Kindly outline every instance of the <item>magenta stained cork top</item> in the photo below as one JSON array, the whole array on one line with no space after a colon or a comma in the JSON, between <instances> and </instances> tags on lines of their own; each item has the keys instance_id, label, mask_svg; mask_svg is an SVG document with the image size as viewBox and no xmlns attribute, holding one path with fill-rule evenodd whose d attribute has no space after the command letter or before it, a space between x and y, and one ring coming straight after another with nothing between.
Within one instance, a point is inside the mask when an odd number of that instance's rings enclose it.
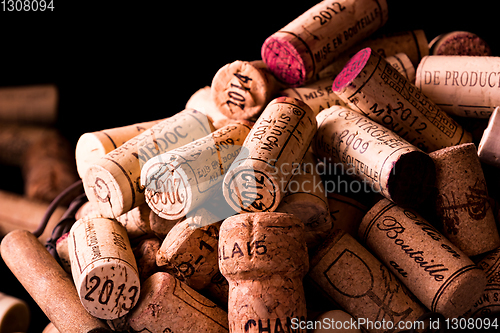
<instances>
[{"instance_id":1,"label":"magenta stained cork top","mask_svg":"<svg viewBox=\"0 0 500 333\"><path fill-rule=\"evenodd\" d=\"M366 48L361 50L352 57L346 64L340 73L336 77L333 82L332 89L335 92L340 91L352 82L359 74L365 66L371 54L372 50L370 48Z\"/></svg>"}]
</instances>

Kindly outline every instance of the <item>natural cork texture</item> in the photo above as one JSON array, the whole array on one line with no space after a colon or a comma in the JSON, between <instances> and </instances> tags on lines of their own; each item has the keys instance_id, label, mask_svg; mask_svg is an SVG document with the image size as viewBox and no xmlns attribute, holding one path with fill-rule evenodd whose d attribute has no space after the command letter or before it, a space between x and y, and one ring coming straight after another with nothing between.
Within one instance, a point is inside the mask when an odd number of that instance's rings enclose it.
<instances>
[{"instance_id":1,"label":"natural cork texture","mask_svg":"<svg viewBox=\"0 0 500 333\"><path fill-rule=\"evenodd\" d=\"M368 183L373 191L378 192L399 205L407 207L418 207L431 192L435 179L434 164L429 156L399 136L365 116L346 107L335 106L317 115L318 130L313 143L313 149L317 157L332 163L341 163L345 166L344 170L350 170L357 178Z\"/></svg>"},{"instance_id":2,"label":"natural cork texture","mask_svg":"<svg viewBox=\"0 0 500 333\"><path fill-rule=\"evenodd\" d=\"M70 257L72 276L81 301L86 310L95 317L103 319L115 319L124 315L130 311L138 300L140 293L140 284L137 266L125 229L120 223L109 219L99 218L88 219L84 218L76 222L71 229L68 238L68 250Z\"/></svg>"},{"instance_id":3,"label":"natural cork texture","mask_svg":"<svg viewBox=\"0 0 500 333\"><path fill-rule=\"evenodd\" d=\"M33 123L50 125L55 123L57 119L58 98L59 98L56 85L34 85L32 86L6 87L0 88L0 119L22 123Z\"/></svg>"},{"instance_id":4,"label":"natural cork texture","mask_svg":"<svg viewBox=\"0 0 500 333\"><path fill-rule=\"evenodd\" d=\"M500 108L496 107L493 112L489 119L487 127L484 131L481 138L480 142L478 146L478 155L481 162L497 167L500 167L500 142L497 138L497 135L500 131Z\"/></svg>"},{"instance_id":5,"label":"natural cork texture","mask_svg":"<svg viewBox=\"0 0 500 333\"><path fill-rule=\"evenodd\" d=\"M189 99L186 104L185 109L194 109L203 113L208 117L213 124L215 129L218 129L227 124L225 123L232 120L226 116L222 113L220 111L215 104L212 97L211 86L206 86L196 91Z\"/></svg>"},{"instance_id":6,"label":"natural cork texture","mask_svg":"<svg viewBox=\"0 0 500 333\"><path fill-rule=\"evenodd\" d=\"M415 82L415 68L407 55L403 53L399 53L395 55L384 59L410 82L413 83Z\"/></svg>"},{"instance_id":7,"label":"natural cork texture","mask_svg":"<svg viewBox=\"0 0 500 333\"><path fill-rule=\"evenodd\" d=\"M82 305L72 280L34 235L24 230L16 230L4 237L1 244L1 254L4 261L12 272L47 316L60 332L103 333L111 333L106 324L89 314Z\"/></svg>"},{"instance_id":8,"label":"natural cork texture","mask_svg":"<svg viewBox=\"0 0 500 333\"><path fill-rule=\"evenodd\" d=\"M229 332L228 325L227 313L221 309L212 302L182 282L178 280L168 273L159 272L152 275L142 286L141 296L138 303L128 316L128 321L134 332L192 332L225 333Z\"/></svg>"},{"instance_id":9,"label":"natural cork texture","mask_svg":"<svg viewBox=\"0 0 500 333\"><path fill-rule=\"evenodd\" d=\"M300 86L310 80L324 68L335 60L340 54L368 36L384 25L388 17L387 4L385 0L342 0L337 2L323 1L314 6L298 17L283 28L266 39L262 46L261 53L262 58L270 70L279 80L288 85L294 87Z\"/></svg>"},{"instance_id":10,"label":"natural cork texture","mask_svg":"<svg viewBox=\"0 0 500 333\"><path fill-rule=\"evenodd\" d=\"M414 321L426 312L425 308L417 301L400 281L379 261L355 239L339 229L326 240L311 259L311 268L307 278L356 319L361 318L372 321L390 320L396 328L399 321ZM372 327L368 332L384 332L383 328L376 330Z\"/></svg>"},{"instance_id":11,"label":"natural cork texture","mask_svg":"<svg viewBox=\"0 0 500 333\"><path fill-rule=\"evenodd\" d=\"M250 126L243 123L235 123L223 127L204 137L178 148L152 158L144 164L141 173L141 184L145 189L144 193L146 202L157 215L165 219L174 220L181 218L220 192L221 184L225 175L240 152L244 141L250 131Z\"/></svg>"},{"instance_id":12,"label":"natural cork texture","mask_svg":"<svg viewBox=\"0 0 500 333\"><path fill-rule=\"evenodd\" d=\"M454 31L435 37L429 44L431 55L449 55L472 56L491 56L492 53L491 49L484 39L473 33L465 31Z\"/></svg>"},{"instance_id":13,"label":"natural cork texture","mask_svg":"<svg viewBox=\"0 0 500 333\"><path fill-rule=\"evenodd\" d=\"M436 168L436 182L437 194L436 211L439 219L443 224L442 231L443 235L464 252L467 256L473 256L490 251L500 246L500 239L488 194L487 186L477 152L474 144L462 144L462 145L445 148L434 152L429 155L434 161Z\"/></svg>"},{"instance_id":14,"label":"natural cork texture","mask_svg":"<svg viewBox=\"0 0 500 333\"><path fill-rule=\"evenodd\" d=\"M259 60L250 62L237 60L220 68L213 78L211 86L211 96L216 106L222 114L231 119L250 120L255 120L274 96L281 86L267 69L265 63Z\"/></svg>"},{"instance_id":15,"label":"natural cork texture","mask_svg":"<svg viewBox=\"0 0 500 333\"><path fill-rule=\"evenodd\" d=\"M364 114L371 119L397 134L410 143L427 152L462 143L472 142L472 137L462 127L424 95L420 91L378 54L369 48L365 48L354 55L334 81L332 90L351 108Z\"/></svg>"},{"instance_id":16,"label":"natural cork texture","mask_svg":"<svg viewBox=\"0 0 500 333\"><path fill-rule=\"evenodd\" d=\"M358 229L361 222L368 209L365 205L354 199L340 194L330 192L327 197L331 219L335 229L340 229L356 238L358 233Z\"/></svg>"},{"instance_id":17,"label":"natural cork texture","mask_svg":"<svg viewBox=\"0 0 500 333\"><path fill-rule=\"evenodd\" d=\"M203 113L193 110L185 110L157 124L126 142L101 158L88 168L83 178L84 189L89 200L97 204L99 210L104 217L115 218L121 215L145 202L144 189L140 183L141 166L155 156L193 141L205 136L212 132L211 124Z\"/></svg>"},{"instance_id":18,"label":"natural cork texture","mask_svg":"<svg viewBox=\"0 0 500 333\"><path fill-rule=\"evenodd\" d=\"M27 304L22 300L4 293L0 292L0 332L27 332L30 321L30 312Z\"/></svg>"},{"instance_id":19,"label":"natural cork texture","mask_svg":"<svg viewBox=\"0 0 500 333\"><path fill-rule=\"evenodd\" d=\"M440 56L428 56L423 58L417 69L415 85L440 108L449 114L464 117L488 119L492 113L495 107L500 104L500 58L483 56Z\"/></svg>"},{"instance_id":20,"label":"natural cork texture","mask_svg":"<svg viewBox=\"0 0 500 333\"><path fill-rule=\"evenodd\" d=\"M400 208L386 199L382 199L366 214L359 228L359 237L423 304L433 312L437 312L449 318L457 317L467 311L482 294L486 285L486 275L466 255L447 239L435 228L412 210Z\"/></svg>"},{"instance_id":21,"label":"natural cork texture","mask_svg":"<svg viewBox=\"0 0 500 333\"><path fill-rule=\"evenodd\" d=\"M292 176L293 167L302 160L309 146L317 127L314 113L306 104L294 98L280 97L270 102L253 127L244 142L241 152L232 164L231 168L224 178L223 185L223 194L229 206L237 212L257 212L266 211L270 212L276 210L283 196L283 192Z\"/></svg>"},{"instance_id":22,"label":"natural cork texture","mask_svg":"<svg viewBox=\"0 0 500 333\"><path fill-rule=\"evenodd\" d=\"M230 332L235 333L251 333L262 332L264 327L273 332L285 331L291 323L292 319L305 320L306 312L305 298L302 280L309 267L306 244L303 235L303 223L291 214L264 212L266 213L250 213L237 215L227 218L221 226L219 242L219 263L221 272L227 279L229 283L229 295L228 312ZM306 332L300 329L296 332Z\"/></svg>"}]
</instances>

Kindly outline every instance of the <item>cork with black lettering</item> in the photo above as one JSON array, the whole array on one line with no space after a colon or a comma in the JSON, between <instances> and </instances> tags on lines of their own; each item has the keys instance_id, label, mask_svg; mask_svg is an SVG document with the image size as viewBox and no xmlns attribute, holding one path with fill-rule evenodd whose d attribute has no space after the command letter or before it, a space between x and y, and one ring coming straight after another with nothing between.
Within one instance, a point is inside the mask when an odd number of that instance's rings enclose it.
<instances>
[{"instance_id":1,"label":"cork with black lettering","mask_svg":"<svg viewBox=\"0 0 500 333\"><path fill-rule=\"evenodd\" d=\"M434 152L429 155L434 161L436 168L436 186L437 190L436 211L439 220L442 224L441 233L468 256L475 256L492 250L500 246L500 239L489 198L487 186L475 145L471 143L445 148Z\"/></svg>"},{"instance_id":2,"label":"cork with black lettering","mask_svg":"<svg viewBox=\"0 0 500 333\"><path fill-rule=\"evenodd\" d=\"M413 210L401 208L386 199L382 199L365 215L359 229L359 237L374 253L428 309L441 314L449 318L457 317L467 311L482 294L486 285L486 274L478 267L457 247L447 239L434 227Z\"/></svg>"},{"instance_id":3,"label":"cork with black lettering","mask_svg":"<svg viewBox=\"0 0 500 333\"><path fill-rule=\"evenodd\" d=\"M235 215L224 220L220 229L219 248L219 264L221 272L229 282L229 301L228 306L229 326L231 333L253 333L262 332L265 328L270 332L286 331L292 320L305 320L306 314L305 298L302 280L309 267L306 243L304 239L303 223L297 218L290 214L273 212L260 212ZM299 329L295 332L307 332Z\"/></svg>"}]
</instances>

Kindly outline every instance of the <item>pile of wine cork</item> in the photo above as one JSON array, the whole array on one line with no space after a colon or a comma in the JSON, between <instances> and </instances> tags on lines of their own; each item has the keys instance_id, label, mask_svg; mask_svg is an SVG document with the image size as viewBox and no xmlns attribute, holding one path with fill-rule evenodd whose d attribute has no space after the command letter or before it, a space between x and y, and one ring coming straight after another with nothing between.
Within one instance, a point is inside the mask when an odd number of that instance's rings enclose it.
<instances>
[{"instance_id":1,"label":"pile of wine cork","mask_svg":"<svg viewBox=\"0 0 500 333\"><path fill-rule=\"evenodd\" d=\"M385 0L321 1L262 42L261 59L234 60L215 72L211 86L201 87L186 103L186 108L168 118L82 134L76 146L76 164L88 202L78 210L72 229L57 241L57 262L28 231L14 230L3 239L0 252L5 262L39 305L59 332L227 332L237 333L324 332L348 328L358 331L392 332L429 327L433 321L424 319L431 312L447 319L487 319L500 313L498 273L500 198L488 190L497 185L500 128L496 119L500 104L500 63L483 39L469 31L444 32L429 43L424 30L377 34L391 11ZM50 298L40 287L58 291ZM471 121L480 125L472 132Z\"/></svg>"}]
</instances>

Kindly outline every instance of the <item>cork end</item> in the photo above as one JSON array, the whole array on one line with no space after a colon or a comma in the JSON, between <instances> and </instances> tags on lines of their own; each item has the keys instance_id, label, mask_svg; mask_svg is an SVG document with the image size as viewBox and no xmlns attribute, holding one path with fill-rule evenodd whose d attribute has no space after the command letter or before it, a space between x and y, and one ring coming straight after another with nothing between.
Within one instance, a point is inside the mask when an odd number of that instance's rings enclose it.
<instances>
[{"instance_id":1,"label":"cork end","mask_svg":"<svg viewBox=\"0 0 500 333\"><path fill-rule=\"evenodd\" d=\"M342 70L335 78L333 82L332 89L335 93L343 90L347 86L356 78L363 69L368 61L372 51L369 47L361 50L352 57L346 64Z\"/></svg>"},{"instance_id":2,"label":"cork end","mask_svg":"<svg viewBox=\"0 0 500 333\"><path fill-rule=\"evenodd\" d=\"M430 44L430 53L434 55L456 55L479 56L491 56L492 52L490 46L481 38L477 35L473 33L465 31L456 31L437 36Z\"/></svg>"},{"instance_id":3,"label":"cork end","mask_svg":"<svg viewBox=\"0 0 500 333\"><path fill-rule=\"evenodd\" d=\"M304 59L302 57L299 51L291 42L288 34L277 33L266 39L262 46L261 55L268 68L278 80L290 86L294 87L303 85L307 78L307 70Z\"/></svg>"}]
</instances>

